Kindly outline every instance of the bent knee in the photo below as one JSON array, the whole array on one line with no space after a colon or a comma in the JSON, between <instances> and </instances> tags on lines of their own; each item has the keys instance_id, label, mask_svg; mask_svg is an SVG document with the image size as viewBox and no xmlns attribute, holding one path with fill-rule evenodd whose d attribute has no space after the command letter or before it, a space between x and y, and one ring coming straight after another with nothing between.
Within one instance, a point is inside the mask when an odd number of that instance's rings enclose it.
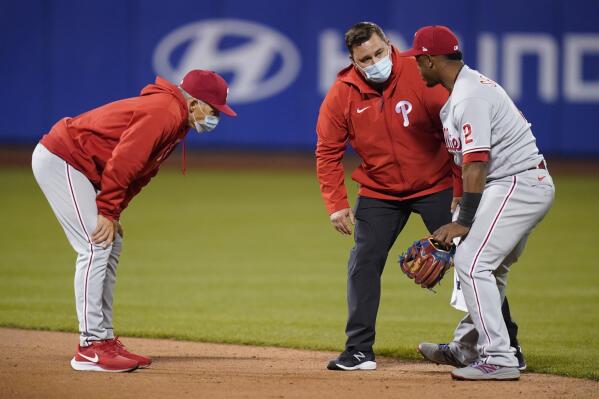
<instances>
[{"instance_id":1,"label":"bent knee","mask_svg":"<svg viewBox=\"0 0 599 399\"><path fill-rule=\"evenodd\" d=\"M469 273L473 260L471 255L465 251L460 251L459 247L454 256L454 266L457 272L461 274Z\"/></svg>"},{"instance_id":2,"label":"bent knee","mask_svg":"<svg viewBox=\"0 0 599 399\"><path fill-rule=\"evenodd\" d=\"M101 245L93 244L82 245L75 249L79 256L91 257L92 256L95 258L105 256L109 256L113 249L113 245L111 244L104 247Z\"/></svg>"}]
</instances>

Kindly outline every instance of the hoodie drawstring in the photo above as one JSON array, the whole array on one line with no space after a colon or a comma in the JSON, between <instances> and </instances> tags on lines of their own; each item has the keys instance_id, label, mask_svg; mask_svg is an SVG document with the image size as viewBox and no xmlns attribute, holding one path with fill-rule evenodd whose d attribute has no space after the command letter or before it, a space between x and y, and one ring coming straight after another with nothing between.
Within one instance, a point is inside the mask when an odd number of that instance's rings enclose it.
<instances>
[{"instance_id":1,"label":"hoodie drawstring","mask_svg":"<svg viewBox=\"0 0 599 399\"><path fill-rule=\"evenodd\" d=\"M181 170L183 175L185 176L186 172L186 151L185 138L183 139L182 148L182 165Z\"/></svg>"}]
</instances>

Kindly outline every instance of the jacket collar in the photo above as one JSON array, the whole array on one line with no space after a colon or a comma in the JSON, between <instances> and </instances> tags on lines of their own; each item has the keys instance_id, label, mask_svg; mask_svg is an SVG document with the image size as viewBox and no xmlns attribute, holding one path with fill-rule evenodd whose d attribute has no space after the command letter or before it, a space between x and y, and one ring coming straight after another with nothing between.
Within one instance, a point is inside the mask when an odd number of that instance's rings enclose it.
<instances>
[{"instance_id":1,"label":"jacket collar","mask_svg":"<svg viewBox=\"0 0 599 399\"><path fill-rule=\"evenodd\" d=\"M337 74L337 79L341 81L352 85L358 89L361 94L370 94L381 95L364 77L356 68L353 64L352 63ZM393 46L391 46L392 53L391 54L391 58L393 65L388 85L384 88L383 95L386 97L392 93L395 86L403 68L403 58L399 56L399 51Z\"/></svg>"}]
</instances>

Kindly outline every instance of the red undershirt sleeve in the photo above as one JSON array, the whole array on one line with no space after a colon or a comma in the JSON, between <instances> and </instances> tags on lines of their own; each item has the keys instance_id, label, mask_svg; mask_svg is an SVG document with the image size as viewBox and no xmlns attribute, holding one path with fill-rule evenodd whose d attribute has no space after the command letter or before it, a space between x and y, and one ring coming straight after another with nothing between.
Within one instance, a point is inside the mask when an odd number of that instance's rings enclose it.
<instances>
[{"instance_id":1,"label":"red undershirt sleeve","mask_svg":"<svg viewBox=\"0 0 599 399\"><path fill-rule=\"evenodd\" d=\"M482 162L488 162L490 158L489 156L490 152L488 150L486 151L481 151L471 152L463 155L463 163Z\"/></svg>"}]
</instances>

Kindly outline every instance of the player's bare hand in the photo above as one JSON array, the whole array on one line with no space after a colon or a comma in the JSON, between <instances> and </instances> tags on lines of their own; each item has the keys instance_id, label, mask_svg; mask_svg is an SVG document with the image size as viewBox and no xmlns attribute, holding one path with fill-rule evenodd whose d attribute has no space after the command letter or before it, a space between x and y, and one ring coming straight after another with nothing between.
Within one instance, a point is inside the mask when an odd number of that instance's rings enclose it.
<instances>
[{"instance_id":1,"label":"player's bare hand","mask_svg":"<svg viewBox=\"0 0 599 399\"><path fill-rule=\"evenodd\" d=\"M435 240L445 244L446 245L451 245L454 238L457 237L462 237L469 233L470 229L455 222L442 226L433 233L433 237Z\"/></svg>"},{"instance_id":2,"label":"player's bare hand","mask_svg":"<svg viewBox=\"0 0 599 399\"><path fill-rule=\"evenodd\" d=\"M98 215L98 219L97 226L92 235L92 241L97 245L102 245L105 249L113 242L115 231L115 223L109 219L101 215Z\"/></svg>"},{"instance_id":3,"label":"player's bare hand","mask_svg":"<svg viewBox=\"0 0 599 399\"><path fill-rule=\"evenodd\" d=\"M333 226L337 231L343 234L350 235L352 234L352 227L355 223L355 218L351 208L348 208L337 211L330 215L330 219Z\"/></svg>"},{"instance_id":4,"label":"player's bare hand","mask_svg":"<svg viewBox=\"0 0 599 399\"><path fill-rule=\"evenodd\" d=\"M461 199L461 197L453 197L453 199L451 205L451 212L454 213L457 207L460 203Z\"/></svg>"}]
</instances>

